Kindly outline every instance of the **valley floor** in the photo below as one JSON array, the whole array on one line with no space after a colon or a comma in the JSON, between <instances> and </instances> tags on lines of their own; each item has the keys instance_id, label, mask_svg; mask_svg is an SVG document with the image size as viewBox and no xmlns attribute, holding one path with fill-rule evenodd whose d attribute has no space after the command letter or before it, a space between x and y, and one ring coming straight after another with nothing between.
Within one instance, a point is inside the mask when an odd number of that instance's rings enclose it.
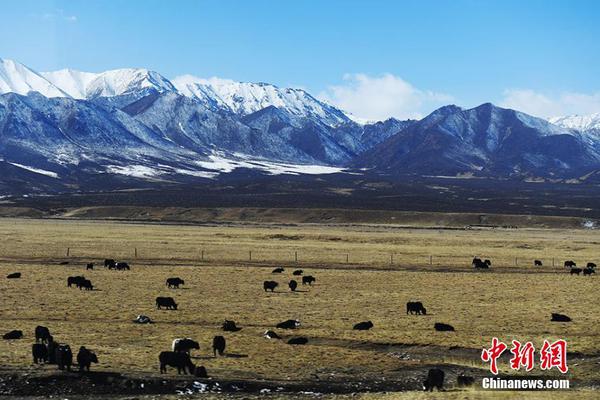
<instances>
[{"instance_id":1,"label":"valley floor","mask_svg":"<svg viewBox=\"0 0 600 400\"><path fill-rule=\"evenodd\" d=\"M192 226L96 221L41 220L0 218L0 277L16 271L23 273L20 280L1 279L0 325L3 331L20 328L26 336L21 340L0 342L0 394L20 396L69 395L69 399L88 394L110 398L147 395L155 399L179 391L193 396L204 390L236 392L236 386L247 398L268 390L269 397L312 398L308 391L343 396L361 392L360 398L416 399L433 397L417 392L429 368L437 366L445 370L447 391L432 398L509 398L506 392L482 391L480 381L490 375L479 355L495 335L508 344L513 339L533 342L538 349L544 340L566 339L569 347L569 373L564 376L554 371L544 377L571 379L571 389L567 391L518 393L525 398L588 398L600 384L599 366L600 314L596 299L598 291L597 277L571 276L561 263L570 258L579 264L597 260L600 237L596 231L579 229L424 229L366 225L340 226L312 225ZM54 366L40 366L31 364L31 347L35 325L48 326L58 341L68 343L76 351L82 344L96 352L100 360L91 374L59 373ZM206 366L210 380L158 373L158 353L169 349L175 337L190 337L200 341L200 350L192 352L194 364ZM261 334L285 319L299 319L303 325L295 331L277 330L285 340L266 340ZM294 294L286 286L296 268L318 279L313 286L301 285ZM66 287L67 276L84 275L96 286L92 292ZM132 271L111 271L97 265L106 257L130 262ZM209 346L214 335L224 335L228 341L225 357L214 357ZM178 311L155 310L154 299L158 296L173 296L179 305ZM425 316L406 315L405 303L420 299L428 309ZM473 389L463 390L456 388L456 375L464 372L477 378ZM490 271L474 271L469 264L474 255L492 259ZM225 319L234 319L243 330L233 333L222 332L220 326ZM550 312L568 314L574 321L566 324L550 323ZM186 280L182 289L167 289L165 279L176 276ZM371 331L352 331L354 323L370 320L375 324ZM150 316L156 323L142 326L131 322L139 313ZM273 279L281 284L274 293L264 293L262 282ZM297 336L308 337L307 346L289 346L284 341ZM435 332L434 322L450 323L456 332ZM506 356L500 359L501 374L513 376ZM516 376L529 378L542 376L538 368L530 373L519 372ZM271 274L275 266L285 266L284 274ZM96 262L94 271L85 271L86 262ZM544 267L533 267L533 259L542 259Z\"/></svg>"}]
</instances>

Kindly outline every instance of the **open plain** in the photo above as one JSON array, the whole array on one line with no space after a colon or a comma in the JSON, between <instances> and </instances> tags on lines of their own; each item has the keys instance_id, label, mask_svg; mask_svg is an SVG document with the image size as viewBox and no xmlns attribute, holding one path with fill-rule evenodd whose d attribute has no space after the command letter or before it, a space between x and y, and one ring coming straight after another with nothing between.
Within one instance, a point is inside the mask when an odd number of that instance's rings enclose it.
<instances>
[{"instance_id":1,"label":"open plain","mask_svg":"<svg viewBox=\"0 0 600 400\"><path fill-rule=\"evenodd\" d=\"M26 334L22 340L0 341L1 388L14 395L46 395L46 392L11 392L10 381L25 376L34 381L56 383L56 367L32 365L31 350L35 325L47 326L58 341L70 344L75 351L83 344L97 353L100 363L91 367L104 381L124 383L123 393L163 395L172 389L195 393L196 387L188 385L197 378L180 377L170 368L167 388L159 388L168 376L158 374L158 353L170 349L172 339L186 336L200 341L200 349L192 351L193 363L207 367L210 385L251 392L318 392L338 395L357 392L390 392L419 390L429 367L438 366L445 370L448 395L458 398L477 398L481 378L491 376L479 355L495 336L507 343L514 339L533 342L538 350L544 340L566 339L569 347L569 373L563 376L555 371L545 373L537 368L530 373L517 372L517 376L548 376L571 379L571 388L583 398L589 389L600 385L600 314L597 299L599 282L596 276L571 276L562 265L565 260L575 260L579 266L591 261L598 262L600 237L597 231L581 229L447 229L431 226L300 224L228 224L184 225L73 220L0 218L0 325L2 333L17 328ZM286 286L296 268L316 277L316 283L292 293ZM84 275L94 283L93 292L66 287L67 276ZM228 341L224 357L214 357L209 346L214 335L224 335ZM463 372L476 377L475 391L455 389L456 375ZM157 310L153 300L158 296L173 296L179 305L178 311ZM105 257L130 262L131 271L107 270L101 264ZM426 316L406 315L406 301L421 300L427 309ZM470 264L474 255L493 260L489 271L475 271ZM300 319L301 327L294 331L275 330L275 324L288 319ZM186 281L181 289L167 289L165 282L168 277L180 277ZM243 329L238 332L221 332L224 319L234 320ZM352 331L353 324L371 319L375 326L369 331ZM552 311L569 315L572 323L549 322ZM141 326L131 322L139 313L150 316L155 323ZM288 337L305 336L310 341L304 346L287 345ZM434 322L453 324L456 332L435 332ZM285 340L270 340L261 336L267 328L277 331ZM262 291L265 279L280 283L274 293ZM501 373L511 375L507 356L500 360ZM398 398L421 398L416 392L394 394ZM6 280L7 273L22 272L22 279ZM115 395L120 392L95 388L98 394ZM85 394L85 388L72 387L72 394ZM271 274L272 268L284 266L283 274ZM84 270L88 261L97 264L93 271ZM543 267L533 267L533 259L543 260Z\"/></svg>"}]
</instances>

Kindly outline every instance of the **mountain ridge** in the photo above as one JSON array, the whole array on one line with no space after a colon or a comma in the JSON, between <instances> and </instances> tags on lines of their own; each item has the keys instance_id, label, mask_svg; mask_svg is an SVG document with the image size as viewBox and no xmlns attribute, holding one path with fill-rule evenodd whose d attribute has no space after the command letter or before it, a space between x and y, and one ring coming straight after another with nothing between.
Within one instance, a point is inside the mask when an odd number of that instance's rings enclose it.
<instances>
[{"instance_id":1,"label":"mountain ridge","mask_svg":"<svg viewBox=\"0 0 600 400\"><path fill-rule=\"evenodd\" d=\"M282 88L266 83L247 83L213 78L208 80L189 76L171 81L156 72L141 68L112 70L96 74L67 69L40 74L21 64L0 58L0 171L15 179L40 183L32 190L45 191L55 183L57 190L89 190L91 181L99 188L143 184L180 184L206 179L218 179L219 175L241 169L254 170L262 174L339 173L345 168L352 174L381 174L399 177L408 174L456 176L469 175L517 179L545 178L566 180L597 176L600 169L600 135L593 130L583 131L573 128L566 119L554 124L516 110L504 109L487 102L469 110L453 105L442 106L419 121L390 119L366 124L357 123L341 110L317 99L302 89ZM5 182L1 187L11 189Z\"/></svg>"}]
</instances>

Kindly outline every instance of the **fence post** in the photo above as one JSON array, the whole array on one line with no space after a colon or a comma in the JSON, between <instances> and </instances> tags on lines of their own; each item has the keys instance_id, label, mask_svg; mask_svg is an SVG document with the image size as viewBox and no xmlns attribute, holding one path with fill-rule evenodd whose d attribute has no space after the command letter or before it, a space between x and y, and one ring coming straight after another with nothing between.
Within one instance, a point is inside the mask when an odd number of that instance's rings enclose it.
<instances>
[{"instance_id":1,"label":"fence post","mask_svg":"<svg viewBox=\"0 0 600 400\"><path fill-rule=\"evenodd\" d=\"M252 252L250 249L249 254L249 261L252 261Z\"/></svg>"},{"instance_id":2,"label":"fence post","mask_svg":"<svg viewBox=\"0 0 600 400\"><path fill-rule=\"evenodd\" d=\"M349 261L349 254L346 254L346 263L350 262Z\"/></svg>"},{"instance_id":3,"label":"fence post","mask_svg":"<svg viewBox=\"0 0 600 400\"><path fill-rule=\"evenodd\" d=\"M295 251L295 261L297 264L298 260L298 253L299 252Z\"/></svg>"},{"instance_id":4,"label":"fence post","mask_svg":"<svg viewBox=\"0 0 600 400\"><path fill-rule=\"evenodd\" d=\"M391 253L390 256L390 264L393 265L393 253Z\"/></svg>"},{"instance_id":5,"label":"fence post","mask_svg":"<svg viewBox=\"0 0 600 400\"><path fill-rule=\"evenodd\" d=\"M204 250L201 250L201 261L204 261Z\"/></svg>"},{"instance_id":6,"label":"fence post","mask_svg":"<svg viewBox=\"0 0 600 400\"><path fill-rule=\"evenodd\" d=\"M518 265L518 259L519 258L515 257L515 267L519 266Z\"/></svg>"},{"instance_id":7,"label":"fence post","mask_svg":"<svg viewBox=\"0 0 600 400\"><path fill-rule=\"evenodd\" d=\"M429 259L429 264L432 265L432 257L430 254Z\"/></svg>"},{"instance_id":8,"label":"fence post","mask_svg":"<svg viewBox=\"0 0 600 400\"><path fill-rule=\"evenodd\" d=\"M135 258L137 259L138 258L138 254L137 247L134 248Z\"/></svg>"},{"instance_id":9,"label":"fence post","mask_svg":"<svg viewBox=\"0 0 600 400\"><path fill-rule=\"evenodd\" d=\"M552 259L552 267L556 266L555 265L555 261L553 257Z\"/></svg>"},{"instance_id":10,"label":"fence post","mask_svg":"<svg viewBox=\"0 0 600 400\"><path fill-rule=\"evenodd\" d=\"M70 255L70 248L68 247L67 249L66 256L69 257Z\"/></svg>"}]
</instances>

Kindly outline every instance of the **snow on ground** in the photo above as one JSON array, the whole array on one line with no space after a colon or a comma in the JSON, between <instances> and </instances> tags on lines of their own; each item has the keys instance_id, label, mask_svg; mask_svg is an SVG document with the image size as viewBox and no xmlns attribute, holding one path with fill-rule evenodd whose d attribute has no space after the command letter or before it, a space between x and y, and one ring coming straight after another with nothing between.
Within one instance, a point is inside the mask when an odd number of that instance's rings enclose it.
<instances>
[{"instance_id":1,"label":"snow on ground","mask_svg":"<svg viewBox=\"0 0 600 400\"><path fill-rule=\"evenodd\" d=\"M16 163L8 162L8 163L12 165L26 170L32 172L50 177L58 179L57 178L59 177L57 173L50 171L45 170L32 167Z\"/></svg>"},{"instance_id":2,"label":"snow on ground","mask_svg":"<svg viewBox=\"0 0 600 400\"><path fill-rule=\"evenodd\" d=\"M175 169L174 171L179 174L183 175L187 175L197 177L207 178L211 179L214 178L220 174L217 172L201 171L197 171L182 169Z\"/></svg>"},{"instance_id":3,"label":"snow on ground","mask_svg":"<svg viewBox=\"0 0 600 400\"><path fill-rule=\"evenodd\" d=\"M272 175L290 174L292 175L307 174L311 175L339 173L344 171L344 169L336 167L317 165L312 165L290 164L261 160L250 159L245 154L235 154L236 159L231 159L227 158L220 152L214 152L209 156L209 160L201 161L195 161L199 166L206 169L217 171L224 173L228 173L238 168L258 169L266 172Z\"/></svg>"},{"instance_id":4,"label":"snow on ground","mask_svg":"<svg viewBox=\"0 0 600 400\"><path fill-rule=\"evenodd\" d=\"M163 171L157 170L146 166L138 165L123 166L109 165L106 170L109 173L124 175L130 176L138 178L151 178L156 177L163 174Z\"/></svg>"}]
</instances>

